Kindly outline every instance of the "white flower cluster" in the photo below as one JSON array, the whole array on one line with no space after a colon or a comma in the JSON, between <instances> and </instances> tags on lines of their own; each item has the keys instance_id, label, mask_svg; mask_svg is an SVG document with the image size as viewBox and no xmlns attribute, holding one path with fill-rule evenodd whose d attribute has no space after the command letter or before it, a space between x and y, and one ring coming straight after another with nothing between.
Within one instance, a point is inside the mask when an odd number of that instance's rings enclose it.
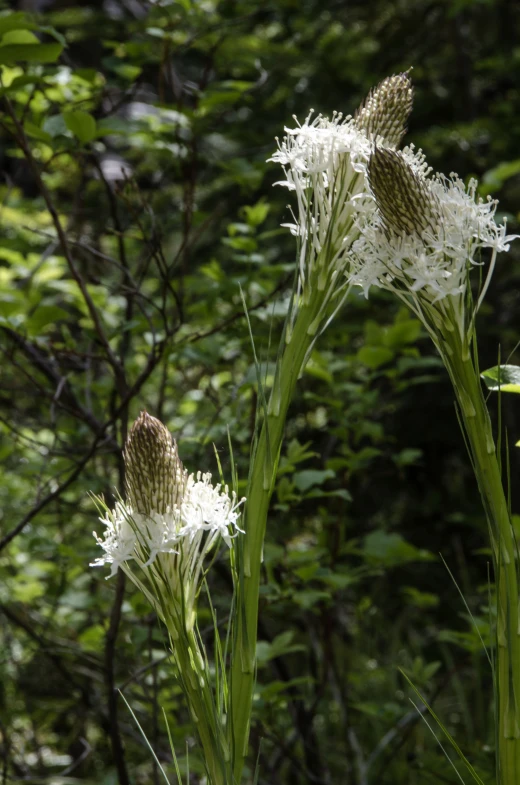
<instances>
[{"instance_id":1,"label":"white flower cluster","mask_svg":"<svg viewBox=\"0 0 520 785\"><path fill-rule=\"evenodd\" d=\"M314 117L312 109L302 126L294 116L298 128L284 128L286 135L281 142L277 139L278 151L268 160L281 164L287 179L274 184L285 186L298 193L314 185L314 175L320 185L327 188L334 182L340 158L344 154L348 154L353 171L365 173L371 150L371 143L365 133L359 130L352 116L344 117L339 113L334 113L331 121L320 114Z\"/></svg>"},{"instance_id":2,"label":"white flower cluster","mask_svg":"<svg viewBox=\"0 0 520 785\"><path fill-rule=\"evenodd\" d=\"M338 281L346 263L346 254L353 238L350 233L358 210L362 209L365 194L364 179L371 150L371 141L358 127L351 117L343 118L341 114L335 114L331 120L319 115L313 118L311 112L303 124L294 129L285 128L287 136L278 144L278 151L268 160L282 164L286 179L274 184L284 186L295 193L298 210L297 217L290 207L294 222L281 225L290 229L292 234L300 238L298 295L310 296L308 282L318 274L317 286L322 289ZM321 254L326 249L326 258Z\"/></svg>"},{"instance_id":3,"label":"white flower cluster","mask_svg":"<svg viewBox=\"0 0 520 785\"><path fill-rule=\"evenodd\" d=\"M469 272L472 266L482 264L479 253L482 248L492 248L492 259L486 283L482 290L479 305L485 291L498 253L509 250L509 243L515 236L506 234L506 226L495 222L497 202L490 199L485 201L477 197L477 180L471 179L467 187L455 173L448 178L438 173L431 178L422 153L407 147L402 153L375 150L369 168L369 178L378 212L366 212L359 222L360 235L353 245L353 259L348 281L362 287L366 296L371 285L411 295L419 307L437 303L450 295L457 298L462 310Z\"/></svg>"},{"instance_id":4,"label":"white flower cluster","mask_svg":"<svg viewBox=\"0 0 520 785\"><path fill-rule=\"evenodd\" d=\"M188 474L179 457L177 446L163 422L142 411L129 432L123 453L126 473L126 501L119 499L112 511L99 499L104 514L100 519L106 528L103 538L93 533L104 553L91 566L111 565L111 576L121 567L154 603L153 597L140 579L133 571L131 563L135 564L148 574L155 594L161 585L174 605L179 602L192 611L186 618L193 620L193 612L205 557L220 538L230 547L232 538L240 530L237 524L241 502L237 501L236 494L220 484L212 486L210 474Z\"/></svg>"},{"instance_id":5,"label":"white flower cluster","mask_svg":"<svg viewBox=\"0 0 520 785\"><path fill-rule=\"evenodd\" d=\"M285 129L286 135L282 141L277 140L279 150L268 160L281 164L286 178L278 183L295 193L297 204L296 214L291 208L293 222L284 224L299 241L298 277L294 305L313 303L315 307L308 330L309 334L316 336L332 316L328 307L332 301L335 310L341 305L348 288L344 278L352 244L358 235L358 221L361 213L376 210L366 186L367 166L375 143L394 150L400 143L412 105L413 91L408 74L403 73L387 78L371 91L353 117L335 113L331 119L310 113L301 126ZM292 328L290 324L288 335L289 341Z\"/></svg>"},{"instance_id":6,"label":"white flower cluster","mask_svg":"<svg viewBox=\"0 0 520 785\"><path fill-rule=\"evenodd\" d=\"M185 493L180 504L169 507L163 512L152 509L148 514L140 513L121 500L117 502L113 511L107 509L105 515L99 518L106 528L103 539L94 532L94 536L104 552L91 566L111 565L111 577L118 568L134 558L144 568L151 566L159 554L176 554L184 557L183 571L196 568L195 561L201 562L220 536L229 547L233 536L240 531L237 522L240 515L239 507L243 500L238 501L234 492L230 494L227 486L211 485L211 474L199 474L188 477ZM200 546L204 532L208 532L201 551Z\"/></svg>"}]
</instances>

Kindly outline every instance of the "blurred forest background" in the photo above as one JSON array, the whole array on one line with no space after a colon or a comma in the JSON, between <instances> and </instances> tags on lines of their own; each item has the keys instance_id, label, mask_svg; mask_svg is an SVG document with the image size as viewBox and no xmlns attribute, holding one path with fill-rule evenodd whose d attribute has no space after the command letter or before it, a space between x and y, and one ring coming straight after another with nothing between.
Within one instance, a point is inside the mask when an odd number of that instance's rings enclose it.
<instances>
[{"instance_id":1,"label":"blurred forest background","mask_svg":"<svg viewBox=\"0 0 520 785\"><path fill-rule=\"evenodd\" d=\"M228 428L240 477L245 487L256 402L256 374L239 288L247 300L257 352L268 371L287 305L295 258L294 238L279 224L289 220L287 189L272 187L282 173L267 161L293 114L351 112L380 79L411 67L416 93L407 141L423 148L435 170L481 178L481 194L499 198L511 232L518 231L520 204L520 6L511 0L268 0L255 3L244 0L25 0L0 6L0 349L0 783L158 785L161 774L118 690L122 691L165 768L175 780L162 707L169 717L181 768L196 784L202 771L184 701L168 667L165 639L156 618L133 587L88 566L98 554L92 531L101 529L89 491L110 498L123 482L121 450L128 428L143 407L169 425L187 469L218 472L213 445L229 478ZM366 300L355 291L312 355L291 409L267 533L260 615L259 665L249 771L260 753L260 784L414 785L461 782L409 698L418 701L398 669L403 667L489 784L494 781L493 705L490 668L479 637L489 643L492 620L486 522L456 418L450 383L419 323L381 291ZM508 359L520 334L520 247L500 259L479 323L481 369ZM520 412L517 396L503 396L502 425L509 433L513 509L518 511ZM232 593L225 553L210 574L212 595L224 622ZM439 555L443 556L465 597L466 608ZM497 399L489 399L497 423Z\"/></svg>"}]
</instances>

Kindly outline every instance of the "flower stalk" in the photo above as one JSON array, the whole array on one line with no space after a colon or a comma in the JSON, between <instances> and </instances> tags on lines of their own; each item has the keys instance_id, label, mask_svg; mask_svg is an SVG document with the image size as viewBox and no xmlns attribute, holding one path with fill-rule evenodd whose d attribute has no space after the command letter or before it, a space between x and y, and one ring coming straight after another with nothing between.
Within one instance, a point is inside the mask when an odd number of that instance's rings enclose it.
<instances>
[{"instance_id":1,"label":"flower stalk","mask_svg":"<svg viewBox=\"0 0 520 785\"><path fill-rule=\"evenodd\" d=\"M488 522L495 571L497 612L496 631L496 664L495 669L496 703L497 780L500 785L511 785L520 782L520 603L517 561L517 547L495 447L490 419L483 393L478 371L467 347L460 346L455 333L451 342L451 351L444 359L453 384L474 470Z\"/></svg>"},{"instance_id":2,"label":"flower stalk","mask_svg":"<svg viewBox=\"0 0 520 785\"><path fill-rule=\"evenodd\" d=\"M367 193L366 174L371 148L375 142L393 149L401 142L412 103L412 87L407 73L387 78L370 93L353 118L335 114L332 119L308 116L304 124L289 130L271 160L281 164L287 178L280 183L296 195L297 213L288 227L298 241L298 264L292 298L279 349L273 385L268 401L259 410L256 441L253 447L248 485L243 539L238 543L237 586L237 608L230 684L233 749L233 772L236 784L240 782L247 753L255 673L259 594L262 554L270 501L275 483L287 412L297 383L316 340L325 329L341 306L350 290L343 277L349 265L353 244L359 235L359 214L376 209Z\"/></svg>"},{"instance_id":3,"label":"flower stalk","mask_svg":"<svg viewBox=\"0 0 520 785\"><path fill-rule=\"evenodd\" d=\"M104 553L92 566L112 565L112 575L120 567L144 595L167 628L173 660L202 748L205 767L210 785L233 785L232 763L228 724L228 690L225 670L219 658L215 663L216 676L212 674L197 626L197 608L199 593L204 583L207 558L222 539L230 547L235 536L241 532L237 524L240 502L221 485L212 486L210 474L189 475L179 457L177 447L166 426L143 411L130 430L124 452L126 475L126 502L119 498L113 511L100 498L97 502L103 515L100 519L106 527L104 538L95 536ZM217 628L215 650L220 651Z\"/></svg>"},{"instance_id":4,"label":"flower stalk","mask_svg":"<svg viewBox=\"0 0 520 785\"><path fill-rule=\"evenodd\" d=\"M239 611L236 622L236 633L231 674L231 704L233 735L234 778L236 782L240 782L248 747L252 697L256 673L256 649L259 594L262 554L270 501L274 487L288 408L314 336L307 331L320 305L310 304L302 307L292 330L290 342L286 345L277 367L274 385L267 407L267 411L255 449L248 486L248 501L246 506L244 527L246 534L239 545L241 551L237 592L237 604Z\"/></svg>"},{"instance_id":5,"label":"flower stalk","mask_svg":"<svg viewBox=\"0 0 520 785\"><path fill-rule=\"evenodd\" d=\"M479 377L476 343L475 320L489 282L498 252L509 251L509 243L515 236L506 236L506 226L495 224L496 202L477 199L475 179L466 188L457 175L428 177L430 171L422 154L410 148L399 153L375 147L368 168L370 184L377 211L366 218L356 245L349 281L363 287L366 295L371 285L388 290L409 306L424 325L438 350L451 379L458 406L459 415L488 522L495 571L497 612L495 685L497 769L498 785L511 785L520 782L520 617L517 548L490 420ZM482 265L481 251L491 249L489 269L475 305L470 283L471 272Z\"/></svg>"}]
</instances>

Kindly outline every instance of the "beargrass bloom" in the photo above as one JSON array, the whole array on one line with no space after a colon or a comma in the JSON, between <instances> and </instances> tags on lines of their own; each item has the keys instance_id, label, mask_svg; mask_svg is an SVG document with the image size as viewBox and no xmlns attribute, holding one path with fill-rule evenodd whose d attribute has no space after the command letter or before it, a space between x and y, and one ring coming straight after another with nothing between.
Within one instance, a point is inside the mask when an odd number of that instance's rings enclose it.
<instances>
[{"instance_id":1,"label":"beargrass bloom","mask_svg":"<svg viewBox=\"0 0 520 785\"><path fill-rule=\"evenodd\" d=\"M343 274L348 266L351 247L358 235L358 216L365 211L374 211L375 207L369 196L366 181L367 167L374 144L394 149L400 144L412 106L413 92L408 74L403 73L388 78L372 91L353 117L334 113L331 119L318 115L314 117L312 110L301 126L298 122L296 128L286 128L286 137L278 145L278 150L269 160L282 164L285 179L277 183L295 194L297 205L296 213L291 207L293 222L284 224L299 241L298 280L294 299L296 307L315 301L317 305L308 333L315 334L327 323L328 307L331 302L336 310L343 301L347 288ZM286 340L292 338L290 328Z\"/></svg>"},{"instance_id":2,"label":"beargrass bloom","mask_svg":"<svg viewBox=\"0 0 520 785\"><path fill-rule=\"evenodd\" d=\"M163 617L166 611L151 597L163 588L169 610L190 625L194 623L195 604L203 575L205 559L221 538L230 547L232 538L240 531L238 524L240 502L227 486L212 485L211 474L188 474L179 457L177 446L166 427L157 419L143 411L130 430L124 453L126 476L126 500L118 499L112 511L101 501L104 514L100 519L106 528L103 538L93 533L103 552L92 566L111 565L111 576L121 567L144 592ZM136 566L145 574L140 576Z\"/></svg>"},{"instance_id":3,"label":"beargrass bloom","mask_svg":"<svg viewBox=\"0 0 520 785\"><path fill-rule=\"evenodd\" d=\"M467 186L456 176L431 175L422 153L409 149L399 152L377 145L370 157L368 168L369 183L377 211L365 214L360 221L360 235L353 246L353 260L349 280L363 288L366 294L373 285L393 292L412 309L425 326L440 354L453 386L459 422L462 428L488 521L496 584L496 616L494 668L496 715L497 783L518 783L520 775L520 665L518 549L510 512L510 503L504 491L502 468L479 375L476 341L475 317L487 289L498 253L508 251L510 242L517 236L506 234L506 225L496 223L497 201L478 199L476 181L472 179ZM478 299L474 301L469 275L476 270L479 274ZM481 273L487 258L489 262L486 277Z\"/></svg>"},{"instance_id":4,"label":"beargrass bloom","mask_svg":"<svg viewBox=\"0 0 520 785\"><path fill-rule=\"evenodd\" d=\"M245 535L237 552L239 582L230 689L232 695L230 717L235 757L233 768L234 783L241 782L245 756L247 752L253 695L256 675L256 649L262 553L271 496L274 488L288 409L300 376L315 342L343 303L349 287L343 274L347 268L352 244L359 235L357 217L364 209L375 210L375 205L368 193L366 172L372 146L376 143L396 148L400 143L412 105L412 87L407 73L387 78L372 91L353 118L335 114L330 119L310 113L304 122L286 130L286 135L270 160L281 164L285 177L281 183L296 203L289 228L297 241L297 261L295 278L282 338L278 347L272 388L268 395L259 374L259 402L248 484Z\"/></svg>"},{"instance_id":5,"label":"beargrass bloom","mask_svg":"<svg viewBox=\"0 0 520 785\"><path fill-rule=\"evenodd\" d=\"M387 289L405 300L424 323L438 344L438 332L448 325L458 328L461 337L470 329L491 277L497 254L509 250L509 243L515 236L506 234L506 225L495 222L497 202L488 198L486 202L477 196L477 180L471 179L467 187L458 176L431 175L423 154L409 147L401 152L376 146L369 159L368 178L377 210L365 213L360 222L361 234L353 245L354 254L349 277L350 282L361 286L366 295L371 286ZM490 249L491 256L487 274L475 308L467 309L468 282L471 271L483 264L482 253L483 249Z\"/></svg>"}]
</instances>

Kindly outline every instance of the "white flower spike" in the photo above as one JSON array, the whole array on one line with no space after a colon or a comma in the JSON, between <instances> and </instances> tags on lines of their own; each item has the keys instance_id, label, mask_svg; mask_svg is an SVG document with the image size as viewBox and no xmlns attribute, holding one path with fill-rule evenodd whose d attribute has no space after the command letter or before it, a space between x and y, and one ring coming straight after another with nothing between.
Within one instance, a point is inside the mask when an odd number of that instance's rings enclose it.
<instances>
[{"instance_id":1,"label":"white flower spike","mask_svg":"<svg viewBox=\"0 0 520 785\"><path fill-rule=\"evenodd\" d=\"M293 129L286 128L286 137L278 145L278 151L268 160L281 163L286 179L278 183L296 195L297 213L292 211L294 222L284 224L299 241L299 271L295 299L296 307L316 302L316 310L308 331L313 336L323 327L329 304L339 308L347 289L343 275L348 266L351 247L358 234L359 214L376 209L366 186L367 165L375 143L394 149L401 141L412 104L413 93L409 77L404 73L387 78L372 91L353 117L335 113L331 119L310 113L303 124ZM291 326L286 339L291 340Z\"/></svg>"},{"instance_id":2,"label":"white flower spike","mask_svg":"<svg viewBox=\"0 0 520 785\"><path fill-rule=\"evenodd\" d=\"M433 334L448 322L457 327L462 338L470 327L487 288L498 252L509 251L509 243L518 235L506 235L506 226L495 222L497 202L490 199L484 201L476 196L477 182L472 178L467 187L455 173L449 178L438 174L432 177L421 152L415 152L412 147L399 152L377 146L372 153L368 167L369 181L378 212L366 213L359 222L361 234L353 245L354 258L348 281L362 287L366 295L372 285L395 293L408 303ZM484 247L492 250L491 263L475 309L468 314L465 307L469 273L474 266L481 264L480 252Z\"/></svg>"},{"instance_id":3,"label":"white flower spike","mask_svg":"<svg viewBox=\"0 0 520 785\"><path fill-rule=\"evenodd\" d=\"M211 474L188 475L178 455L177 446L166 427L158 420L143 411L130 430L124 453L126 473L126 501L118 500L112 512L104 504L105 515L100 519L106 528L103 538L94 535L104 553L91 566L111 565L111 576L121 566L140 587L142 582L134 574L132 564L148 572L154 587L166 583L165 589L170 599L184 602L185 609L191 612L180 614L193 622L193 613L203 571L205 558L221 537L230 548L232 539L240 530L237 522L240 515L239 507L244 500L238 501L234 492L230 494L227 486L211 485Z\"/></svg>"}]
</instances>

